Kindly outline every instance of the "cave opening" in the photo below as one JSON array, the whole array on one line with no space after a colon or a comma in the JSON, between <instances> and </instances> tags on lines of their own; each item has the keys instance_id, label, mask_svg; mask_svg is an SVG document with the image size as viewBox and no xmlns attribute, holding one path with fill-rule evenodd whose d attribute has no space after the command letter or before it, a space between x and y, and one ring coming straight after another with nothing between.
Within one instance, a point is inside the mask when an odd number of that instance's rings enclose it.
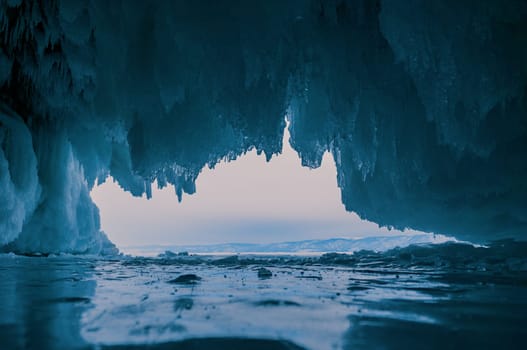
<instances>
[{"instance_id":1,"label":"cave opening","mask_svg":"<svg viewBox=\"0 0 527 350\"><path fill-rule=\"evenodd\" d=\"M91 190L91 196L100 211L101 219L101 228L123 253L138 252L144 255L162 252L167 249L176 250L203 250L209 245L208 249L227 249L230 243L237 243L236 253L244 253L257 249L270 249L277 243L290 243L288 253L306 252L306 241L311 241L310 252L324 252L328 250L351 251L351 240L367 237L392 240L391 245L381 244L381 249L418 243L447 241L447 237L413 230L392 230L362 219L355 213L346 211L342 202L337 182L337 169L332 155L326 150L319 167L314 169L301 165L301 160L290 144L289 121L283 131L282 150L267 161L265 155L259 154L253 149L234 160L224 160L212 167L204 166L196 180L196 193L185 196L179 202L174 186L169 184L162 188L154 183L150 199L144 194L140 197L136 197L120 188L117 182L111 177ZM373 239L368 248L376 249Z\"/></svg>"}]
</instances>

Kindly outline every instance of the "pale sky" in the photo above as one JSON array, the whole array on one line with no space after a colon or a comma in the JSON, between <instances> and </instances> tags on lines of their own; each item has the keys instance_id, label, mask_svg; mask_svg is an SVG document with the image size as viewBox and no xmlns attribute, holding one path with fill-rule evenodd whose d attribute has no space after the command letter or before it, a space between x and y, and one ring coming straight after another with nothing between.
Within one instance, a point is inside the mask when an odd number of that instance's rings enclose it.
<instances>
[{"instance_id":1,"label":"pale sky","mask_svg":"<svg viewBox=\"0 0 527 350\"><path fill-rule=\"evenodd\" d=\"M112 241L119 247L154 244L181 245L236 242L263 243L341 237L356 237L375 236L402 233L395 230L380 229L376 224L362 220L355 214L345 211L336 182L336 167L332 156L327 152L319 169L302 168L299 157L289 144L289 134L286 128L284 135L284 148L281 154L266 162L264 156L257 156L256 151L252 151L232 162L222 162L213 169L204 168L196 181L197 192L193 196L185 195L179 204L172 185L160 190L155 185L150 199L134 197L121 189L110 179L92 190L91 195L100 210L102 227ZM411 235L417 231L404 231Z\"/></svg>"}]
</instances>

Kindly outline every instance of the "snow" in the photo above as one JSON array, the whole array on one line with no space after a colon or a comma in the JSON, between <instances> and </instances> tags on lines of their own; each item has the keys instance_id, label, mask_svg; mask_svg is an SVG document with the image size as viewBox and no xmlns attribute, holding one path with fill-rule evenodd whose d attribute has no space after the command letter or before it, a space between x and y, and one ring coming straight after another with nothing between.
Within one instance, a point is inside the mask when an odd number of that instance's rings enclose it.
<instances>
[{"instance_id":1,"label":"snow","mask_svg":"<svg viewBox=\"0 0 527 350\"><path fill-rule=\"evenodd\" d=\"M98 212L88 195L91 188L111 174L124 189L138 196L151 193L151 183L174 184L178 197L196 192L195 181L204 165L212 167L222 159L232 160L253 148L270 158L281 150L285 114L290 121L291 143L306 166L317 167L325 151L329 150L335 158L345 208L384 226L445 234L480 242L505 237L523 237L527 227L526 148L527 27L527 4L520 1L445 1L438 3L415 1L338 1L174 2L93 1L79 2L8 1L0 4L0 90L1 96L0 203L0 243L20 252L99 252L108 240L100 231Z\"/></svg>"},{"instance_id":2,"label":"snow","mask_svg":"<svg viewBox=\"0 0 527 350\"><path fill-rule=\"evenodd\" d=\"M212 254L240 254L291 255L320 255L324 253L349 253L364 250L380 252L399 247L406 247L412 245L439 244L447 242L455 242L455 240L445 236L429 234L415 234L395 235L389 236L376 236L350 239L344 238L338 238L311 240L280 242L263 244L249 243L233 243L198 245L157 245L153 244L145 246L134 246L122 247L125 253L142 256L177 256L177 252L181 253Z\"/></svg>"}]
</instances>

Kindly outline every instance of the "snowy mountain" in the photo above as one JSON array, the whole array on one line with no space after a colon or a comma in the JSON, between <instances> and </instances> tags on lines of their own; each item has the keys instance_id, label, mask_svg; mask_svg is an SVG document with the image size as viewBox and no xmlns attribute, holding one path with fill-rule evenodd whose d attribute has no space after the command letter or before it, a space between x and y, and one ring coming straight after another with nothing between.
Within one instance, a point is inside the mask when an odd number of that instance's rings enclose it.
<instances>
[{"instance_id":1,"label":"snowy mountain","mask_svg":"<svg viewBox=\"0 0 527 350\"><path fill-rule=\"evenodd\" d=\"M178 252L201 253L314 253L337 252L350 252L362 250L367 250L382 251L398 247L403 247L414 244L441 243L452 240L448 237L440 235L426 234L418 235L401 235L370 237L350 239L351 238L336 238L320 240L309 240L261 244L247 243L231 243L204 245L154 245L124 248L124 252L132 252L139 255L145 254L147 255L163 253L169 254Z\"/></svg>"}]
</instances>

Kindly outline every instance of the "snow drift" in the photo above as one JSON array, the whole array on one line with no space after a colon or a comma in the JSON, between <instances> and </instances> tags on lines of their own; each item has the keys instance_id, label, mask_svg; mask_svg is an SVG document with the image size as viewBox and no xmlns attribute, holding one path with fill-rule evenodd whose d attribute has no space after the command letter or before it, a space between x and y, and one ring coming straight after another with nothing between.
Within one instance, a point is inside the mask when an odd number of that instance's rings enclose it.
<instances>
[{"instance_id":1,"label":"snow drift","mask_svg":"<svg viewBox=\"0 0 527 350\"><path fill-rule=\"evenodd\" d=\"M306 166L317 167L326 149L336 158L338 182L346 208L382 225L425 230L480 242L505 237L522 238L527 227L527 99L527 4L523 1L446 1L436 2L379 0L285 1L51 1L11 0L0 3L0 244L19 252L97 252L114 249L100 230L98 211L88 195L91 187L111 174L124 189L136 195L150 194L150 186L156 179L159 185L174 184L178 196L195 191L194 182L201 169L224 159L231 160L253 148L269 157L281 150L285 114L290 120L291 143Z\"/></svg>"}]
</instances>

